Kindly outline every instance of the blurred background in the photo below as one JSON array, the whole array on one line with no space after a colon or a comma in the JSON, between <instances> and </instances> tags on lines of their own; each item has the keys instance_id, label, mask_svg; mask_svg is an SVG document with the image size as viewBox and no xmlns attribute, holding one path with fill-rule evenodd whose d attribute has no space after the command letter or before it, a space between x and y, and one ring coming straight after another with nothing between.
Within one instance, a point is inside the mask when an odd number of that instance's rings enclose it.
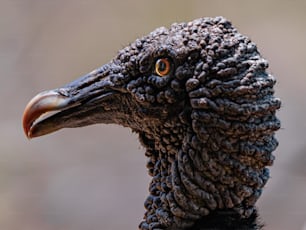
<instances>
[{"instance_id":1,"label":"blurred background","mask_svg":"<svg viewBox=\"0 0 306 230\"><path fill-rule=\"evenodd\" d=\"M199 17L221 15L231 20L240 32L250 37L258 46L262 54L270 63L270 71L277 77L276 93L283 101L282 108L278 115L282 122L282 128L277 134L280 145L275 153L276 161L271 170L271 177L258 204L258 208L267 230L306 230L306 100L305 85L306 59L306 1L265 0L249 1L240 0L188 1L138 1L134 0L116 1L86 0L0 0L0 180L0 230L61 230L136 229L144 213L143 202L146 196L149 179L146 173L144 151L138 142L137 136L128 129L110 125L99 125L74 130L66 129L53 134L29 141L24 136L21 124L22 113L27 102L40 91L58 87L76 78L109 61L124 46L160 26L168 26L174 22L189 21Z\"/></svg>"}]
</instances>

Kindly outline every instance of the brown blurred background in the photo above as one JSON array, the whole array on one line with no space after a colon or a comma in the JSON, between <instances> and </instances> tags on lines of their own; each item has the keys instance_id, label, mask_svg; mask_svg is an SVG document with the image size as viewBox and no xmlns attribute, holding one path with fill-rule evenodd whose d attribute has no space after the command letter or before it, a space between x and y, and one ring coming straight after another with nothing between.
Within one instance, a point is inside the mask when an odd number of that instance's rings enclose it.
<instances>
[{"instance_id":1,"label":"brown blurred background","mask_svg":"<svg viewBox=\"0 0 306 230\"><path fill-rule=\"evenodd\" d=\"M270 70L277 78L276 94L283 100L282 110L278 114L282 122L282 128L277 135L281 144L275 153L277 158L271 170L271 177L258 204L259 210L268 230L306 230L306 102L305 97L306 47L306 1L269 0L247 1L243 0L221 1L174 1L138 1L134 0L116 1L86 0L0 0L0 136L0 230L97 230L136 229L144 211L143 202L146 196L149 179L145 167L146 160L137 138L130 130L110 125L100 125L74 130L66 129L51 135L29 141L24 136L21 125L21 117L26 103L39 91L58 87L95 68L110 60L117 51L138 37L146 34L159 26L168 26L173 22L188 21L199 17L222 15L230 19L240 32L248 36L257 43L261 52L270 62Z\"/></svg>"}]
</instances>

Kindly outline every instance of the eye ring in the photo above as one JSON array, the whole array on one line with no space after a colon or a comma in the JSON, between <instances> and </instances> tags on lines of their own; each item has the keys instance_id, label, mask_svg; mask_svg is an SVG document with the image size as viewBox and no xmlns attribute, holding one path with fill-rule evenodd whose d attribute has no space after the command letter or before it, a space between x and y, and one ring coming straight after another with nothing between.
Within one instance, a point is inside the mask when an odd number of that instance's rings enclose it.
<instances>
[{"instance_id":1,"label":"eye ring","mask_svg":"<svg viewBox=\"0 0 306 230\"><path fill-rule=\"evenodd\" d=\"M155 70L156 74L160 76L161 77L163 77L169 74L172 68L172 64L169 58L162 58L158 59L155 63Z\"/></svg>"}]
</instances>

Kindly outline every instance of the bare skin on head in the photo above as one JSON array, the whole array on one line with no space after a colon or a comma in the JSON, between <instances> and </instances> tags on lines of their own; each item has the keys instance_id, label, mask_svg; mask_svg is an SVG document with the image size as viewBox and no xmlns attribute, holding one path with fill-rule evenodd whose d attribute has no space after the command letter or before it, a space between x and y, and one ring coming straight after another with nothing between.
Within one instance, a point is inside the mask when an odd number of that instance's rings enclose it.
<instances>
[{"instance_id":1,"label":"bare skin on head","mask_svg":"<svg viewBox=\"0 0 306 230\"><path fill-rule=\"evenodd\" d=\"M83 77L60 88L40 93L30 101L25 110L23 118L24 131L28 138L38 137L65 128L80 127L100 123L108 124L113 123L128 127L139 134L140 141L146 150L148 174L153 177L149 187L150 194L145 202L146 211L143 220L139 225L139 229L259 229L255 205L269 177L269 171L267 167L272 165L274 158L272 154L278 144L273 134L280 128L280 123L275 114L281 104L280 100L274 97L275 78L267 72L268 64L258 51L256 45L234 28L229 21L221 17L198 19L188 23L175 23L169 29L162 27L139 39L120 51L113 60Z\"/></svg>"}]
</instances>

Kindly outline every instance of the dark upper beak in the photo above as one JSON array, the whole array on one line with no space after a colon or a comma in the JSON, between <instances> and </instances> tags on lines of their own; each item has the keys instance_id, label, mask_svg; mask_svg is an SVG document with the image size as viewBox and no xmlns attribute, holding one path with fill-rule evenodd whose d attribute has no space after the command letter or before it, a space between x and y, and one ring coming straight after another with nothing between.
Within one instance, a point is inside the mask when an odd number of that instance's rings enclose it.
<instances>
[{"instance_id":1,"label":"dark upper beak","mask_svg":"<svg viewBox=\"0 0 306 230\"><path fill-rule=\"evenodd\" d=\"M109 106L118 93L110 79L112 64L107 64L77 80L68 84L64 87L53 90L45 91L35 96L26 106L23 116L23 125L24 131L27 137L30 138L36 137L50 133L65 127L78 127L96 123L98 123L98 120L104 119L104 123L108 123L111 116ZM92 115L96 110L100 117L88 116L90 114Z\"/></svg>"}]
</instances>

